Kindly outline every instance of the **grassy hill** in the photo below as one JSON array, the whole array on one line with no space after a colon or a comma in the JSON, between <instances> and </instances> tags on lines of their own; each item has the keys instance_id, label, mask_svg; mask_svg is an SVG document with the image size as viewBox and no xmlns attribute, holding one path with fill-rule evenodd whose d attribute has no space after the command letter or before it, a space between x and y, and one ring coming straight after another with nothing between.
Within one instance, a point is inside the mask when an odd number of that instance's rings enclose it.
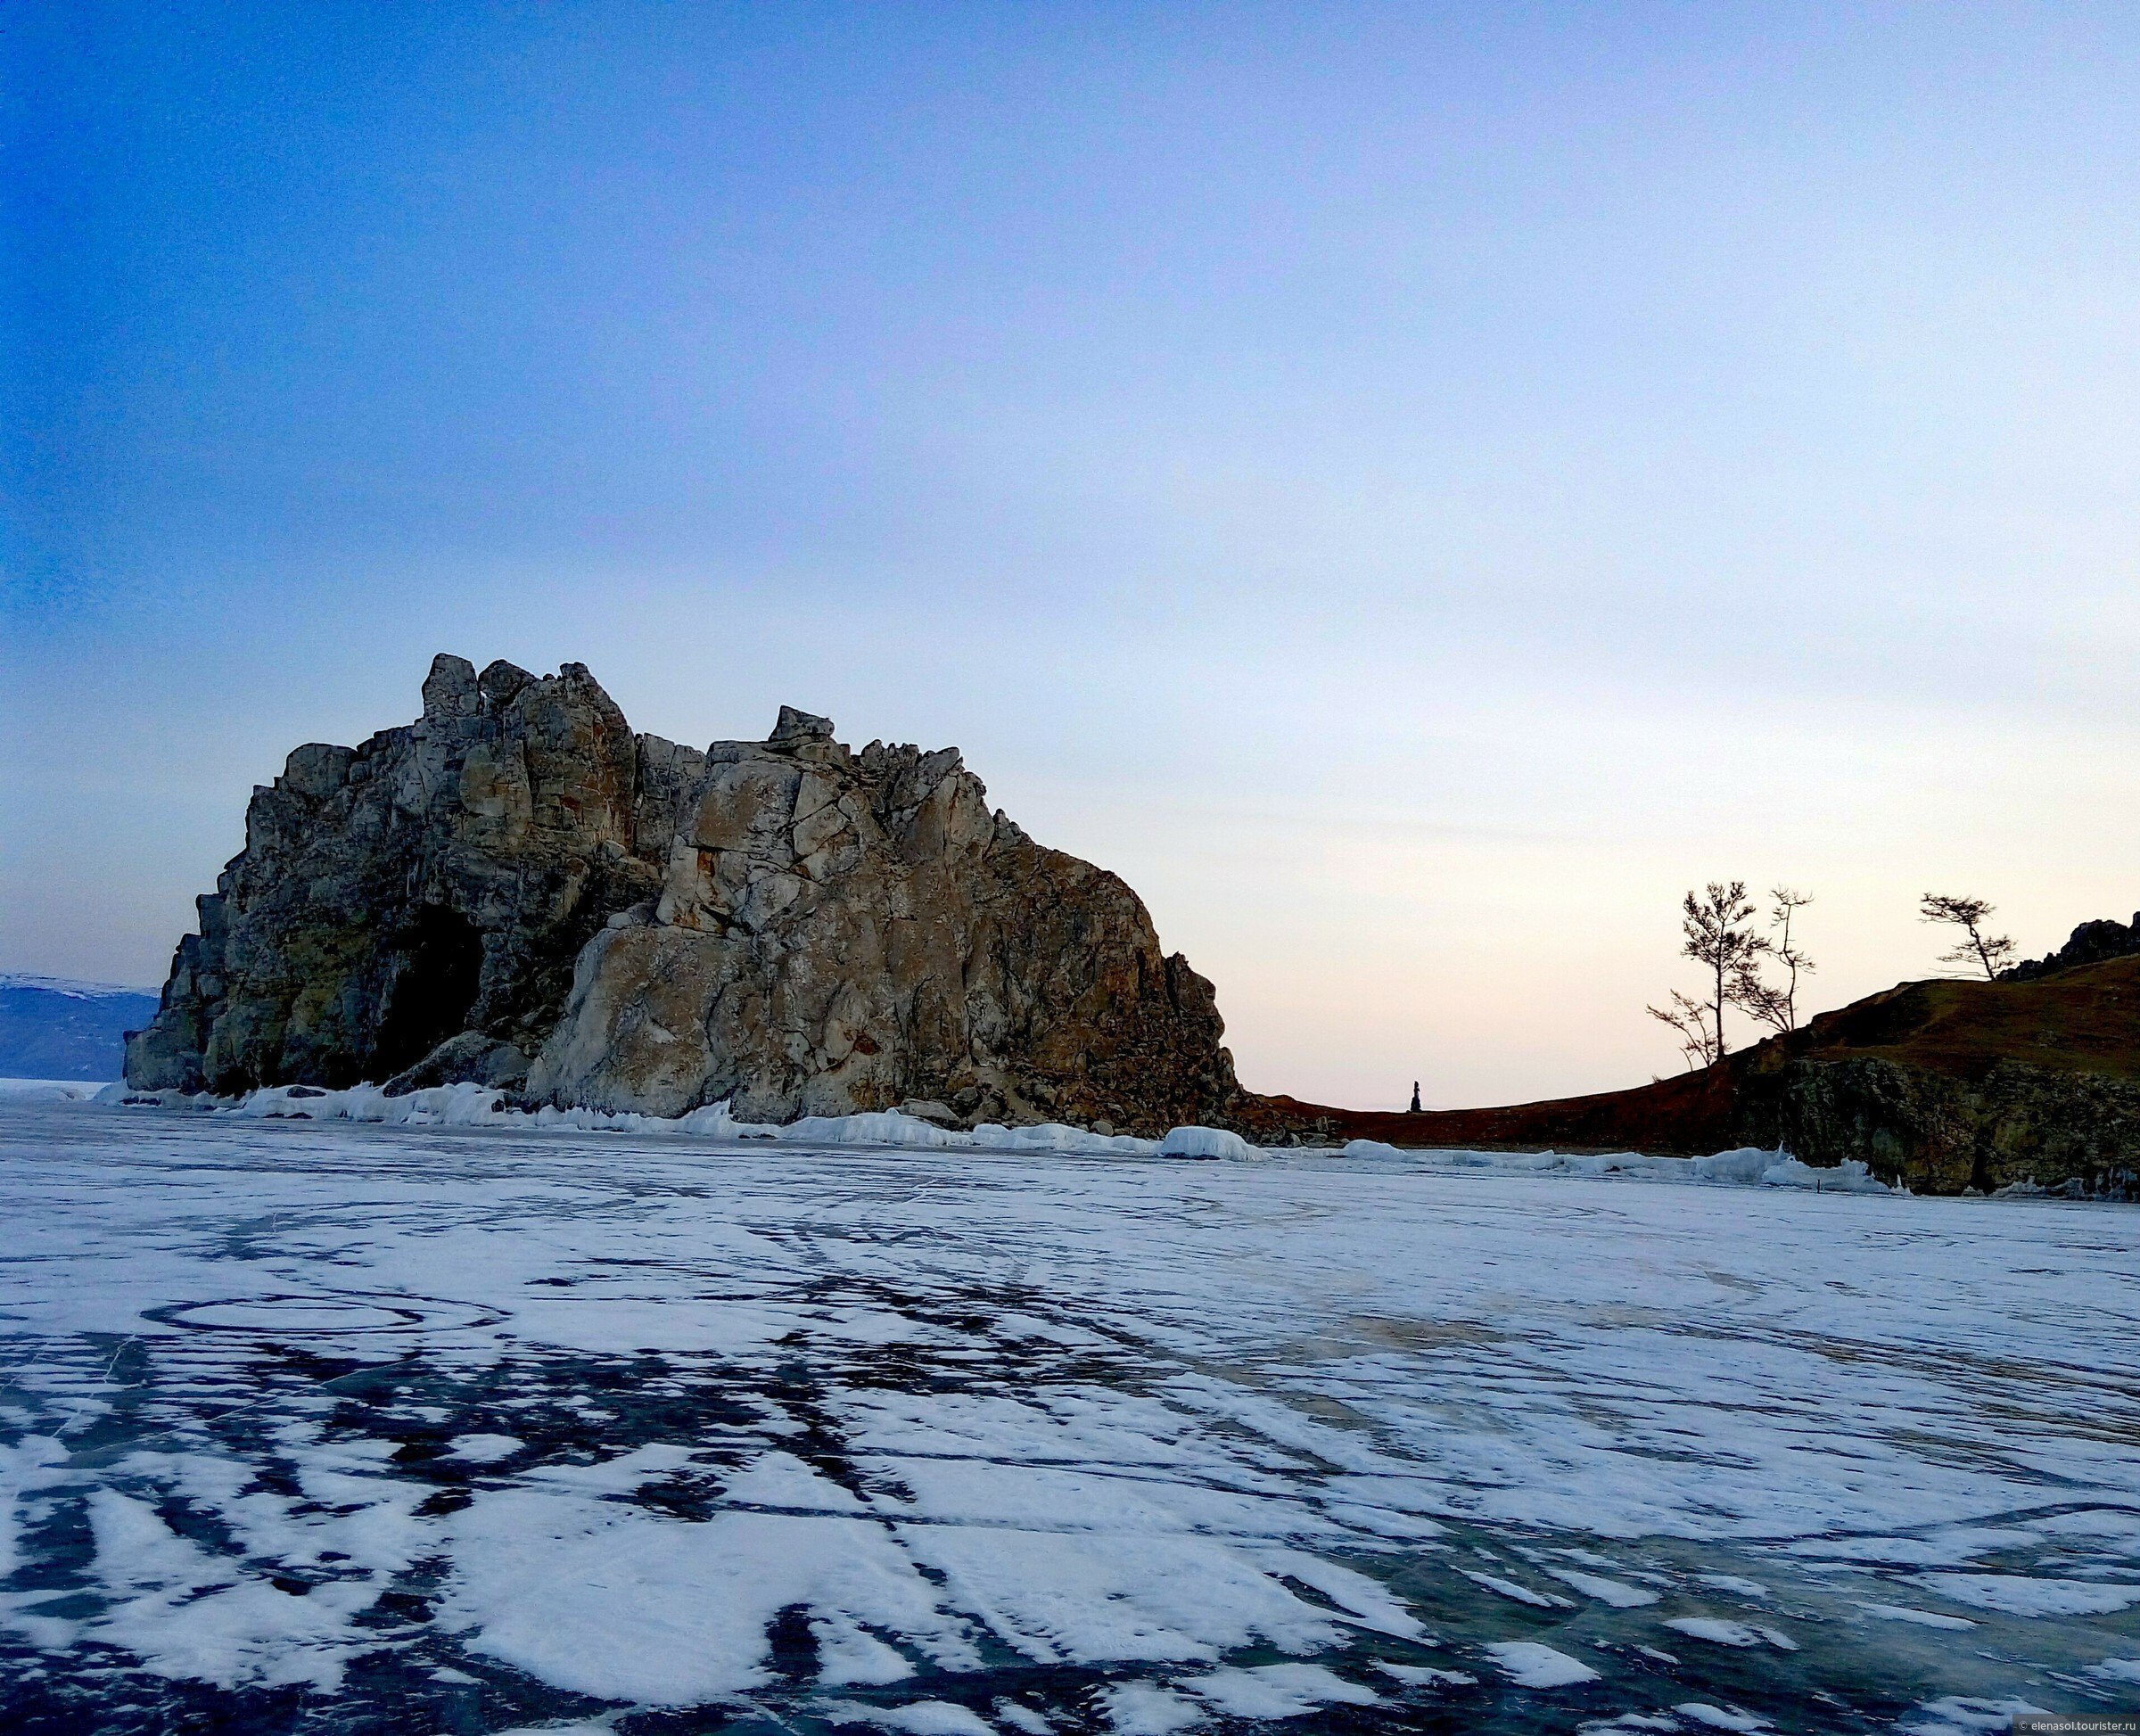
<instances>
[{"instance_id":1,"label":"grassy hill","mask_svg":"<svg viewBox=\"0 0 2140 1736\"><path fill-rule=\"evenodd\" d=\"M2140 1192L2140 956L2124 956L2021 980L1910 982L1815 1018L1801 1030L1766 1041L1706 1069L1617 1092L1497 1107L1408 1115L1348 1111L1280 1098L1264 1099L1272 1126L1395 1144L1702 1153L1748 1144L1784 1145L1814 1164L1863 1157L1883 1177L1926 1192L1989 1190L2018 1182L2127 1197Z\"/></svg>"}]
</instances>

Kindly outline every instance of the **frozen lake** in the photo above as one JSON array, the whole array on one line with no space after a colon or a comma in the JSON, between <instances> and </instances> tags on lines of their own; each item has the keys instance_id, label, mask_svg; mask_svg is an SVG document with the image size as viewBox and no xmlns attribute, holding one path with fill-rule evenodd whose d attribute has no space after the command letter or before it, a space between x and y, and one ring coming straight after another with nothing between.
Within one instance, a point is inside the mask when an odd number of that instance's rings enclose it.
<instances>
[{"instance_id":1,"label":"frozen lake","mask_svg":"<svg viewBox=\"0 0 2140 1736\"><path fill-rule=\"evenodd\" d=\"M1263 1164L716 1146L652 1136L318 1124L1 1102L0 1724L23 1730L917 1732L1406 1731L1989 1731L2014 1707L2096 1712L2140 1707L2140 1210L2059 1203L1941 1201L1542 1177L1296 1155Z\"/></svg>"}]
</instances>

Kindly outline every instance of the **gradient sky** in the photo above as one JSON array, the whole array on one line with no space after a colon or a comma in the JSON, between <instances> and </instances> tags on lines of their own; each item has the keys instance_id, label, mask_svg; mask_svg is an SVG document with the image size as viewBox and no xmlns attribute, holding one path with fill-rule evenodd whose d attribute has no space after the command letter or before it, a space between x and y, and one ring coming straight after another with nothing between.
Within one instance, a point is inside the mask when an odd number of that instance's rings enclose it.
<instances>
[{"instance_id":1,"label":"gradient sky","mask_svg":"<svg viewBox=\"0 0 2140 1736\"><path fill-rule=\"evenodd\" d=\"M1817 1007L1938 968L1914 901L1926 888L1987 895L2029 951L2140 902L2140 11L2128 4L1370 6L67 5L43 0L4 19L4 638L0 677L0 967L152 983L289 747L407 721L431 653L591 665L638 727L689 741L763 735L782 701L833 715L844 738L953 743L1033 835L1121 871L1218 992L1246 1082L1355 1105L1499 1101L1638 1082L1680 1062L1642 1005L1694 980L1675 954L1680 892L1716 876L1803 886Z\"/></svg>"}]
</instances>

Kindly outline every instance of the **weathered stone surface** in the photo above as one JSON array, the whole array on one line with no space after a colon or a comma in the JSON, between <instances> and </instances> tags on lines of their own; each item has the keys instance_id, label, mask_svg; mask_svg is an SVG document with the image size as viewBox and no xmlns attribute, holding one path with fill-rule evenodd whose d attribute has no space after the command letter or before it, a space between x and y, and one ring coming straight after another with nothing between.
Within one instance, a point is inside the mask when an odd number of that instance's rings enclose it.
<instances>
[{"instance_id":1,"label":"weathered stone surface","mask_svg":"<svg viewBox=\"0 0 2140 1736\"><path fill-rule=\"evenodd\" d=\"M580 664L539 680L502 662L478 674L465 659L440 656L424 683L424 716L354 748L312 744L296 749L276 784L256 790L247 812L245 848L199 902L202 932L181 942L157 1019L128 1046L128 1079L140 1085L229 1091L275 1082L336 1086L402 1074L465 1031L531 1052L540 1046L569 988L573 959L607 916L655 893L660 871L633 853L641 745L613 703Z\"/></svg>"},{"instance_id":2,"label":"weathered stone surface","mask_svg":"<svg viewBox=\"0 0 2140 1736\"><path fill-rule=\"evenodd\" d=\"M1140 900L1114 875L1036 844L988 802L956 751L840 745L828 720L785 707L769 740L692 749L630 732L614 704L579 664L549 678L440 656L425 681L424 719L353 749L308 745L249 809L246 847L201 904L202 933L181 942L157 1020L128 1046L128 1079L138 1086L229 1090L268 1082L512 1082L525 1065L527 1094L542 1100L670 1115L721 1098L761 1120L924 1104L961 1121L1102 1120L1134 1131L1224 1118L1240 1100L1210 984L1160 947Z\"/></svg>"},{"instance_id":3,"label":"weathered stone surface","mask_svg":"<svg viewBox=\"0 0 2140 1736\"><path fill-rule=\"evenodd\" d=\"M471 1082L494 1088L516 1090L526 1082L530 1064L527 1057L514 1045L476 1031L465 1031L437 1046L423 1060L388 1081L383 1089L389 1097L449 1083Z\"/></svg>"},{"instance_id":4,"label":"weathered stone surface","mask_svg":"<svg viewBox=\"0 0 2140 1736\"><path fill-rule=\"evenodd\" d=\"M1958 1078L1875 1056L1861 1056L1837 1062L1798 1061L1790 1064L1781 1082L1778 1142L1811 1164L1831 1164L1849 1156L1864 1160L1883 1181L1903 1182L1916 1191L1955 1194L1970 1186L1975 1173L1975 1156L1980 1116L1974 1093Z\"/></svg>"},{"instance_id":5,"label":"weathered stone surface","mask_svg":"<svg viewBox=\"0 0 2140 1736\"><path fill-rule=\"evenodd\" d=\"M873 745L854 756L822 720L786 710L766 744L716 744L675 825L659 900L597 934L580 957L566 1014L533 1067L528 1091L538 1098L669 1114L727 1098L745 1118L774 1119L939 1101L965 1120L1109 1119L1130 1127L1164 1127L1199 1105L1222 1112L1236 1091L1209 983L1160 950L1141 901L1115 876L1036 843L988 808L984 788L954 752Z\"/></svg>"},{"instance_id":6,"label":"weathered stone surface","mask_svg":"<svg viewBox=\"0 0 2140 1736\"><path fill-rule=\"evenodd\" d=\"M2140 953L2140 912L2136 912L2129 926L2108 919L2093 920L2076 926L2064 946L2039 959L2025 961L2000 973L1999 980L2005 982L2032 981L2070 968Z\"/></svg>"},{"instance_id":7,"label":"weathered stone surface","mask_svg":"<svg viewBox=\"0 0 2140 1736\"><path fill-rule=\"evenodd\" d=\"M1862 1156L1880 1176L1922 1192L1995 1191L2017 1183L2068 1189L2083 1196L2131 1198L2140 1189L2140 1088L2121 1078L2064 1072L2005 1060L1975 1082L1867 1055L1836 1063L1796 1062L1787 1071L1781 1107L1782 1141L1806 1162L1821 1164Z\"/></svg>"}]
</instances>

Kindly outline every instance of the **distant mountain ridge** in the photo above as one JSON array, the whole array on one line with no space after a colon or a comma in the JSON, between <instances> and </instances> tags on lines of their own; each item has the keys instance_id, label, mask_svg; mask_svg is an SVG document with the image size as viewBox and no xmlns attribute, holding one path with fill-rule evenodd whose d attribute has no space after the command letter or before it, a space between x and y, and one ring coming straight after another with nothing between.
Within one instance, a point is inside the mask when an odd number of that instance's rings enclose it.
<instances>
[{"instance_id":1,"label":"distant mountain ridge","mask_svg":"<svg viewBox=\"0 0 2140 1736\"><path fill-rule=\"evenodd\" d=\"M154 990L23 973L0 973L0 1076L92 1081L115 1080L122 1076L125 1034L145 1026L155 1016L160 999Z\"/></svg>"},{"instance_id":2,"label":"distant mountain ridge","mask_svg":"<svg viewBox=\"0 0 2140 1736\"><path fill-rule=\"evenodd\" d=\"M117 984L19 972L0 972L0 989L15 988L30 989L77 999L107 999L113 996L157 999L158 991L152 987Z\"/></svg>"}]
</instances>

